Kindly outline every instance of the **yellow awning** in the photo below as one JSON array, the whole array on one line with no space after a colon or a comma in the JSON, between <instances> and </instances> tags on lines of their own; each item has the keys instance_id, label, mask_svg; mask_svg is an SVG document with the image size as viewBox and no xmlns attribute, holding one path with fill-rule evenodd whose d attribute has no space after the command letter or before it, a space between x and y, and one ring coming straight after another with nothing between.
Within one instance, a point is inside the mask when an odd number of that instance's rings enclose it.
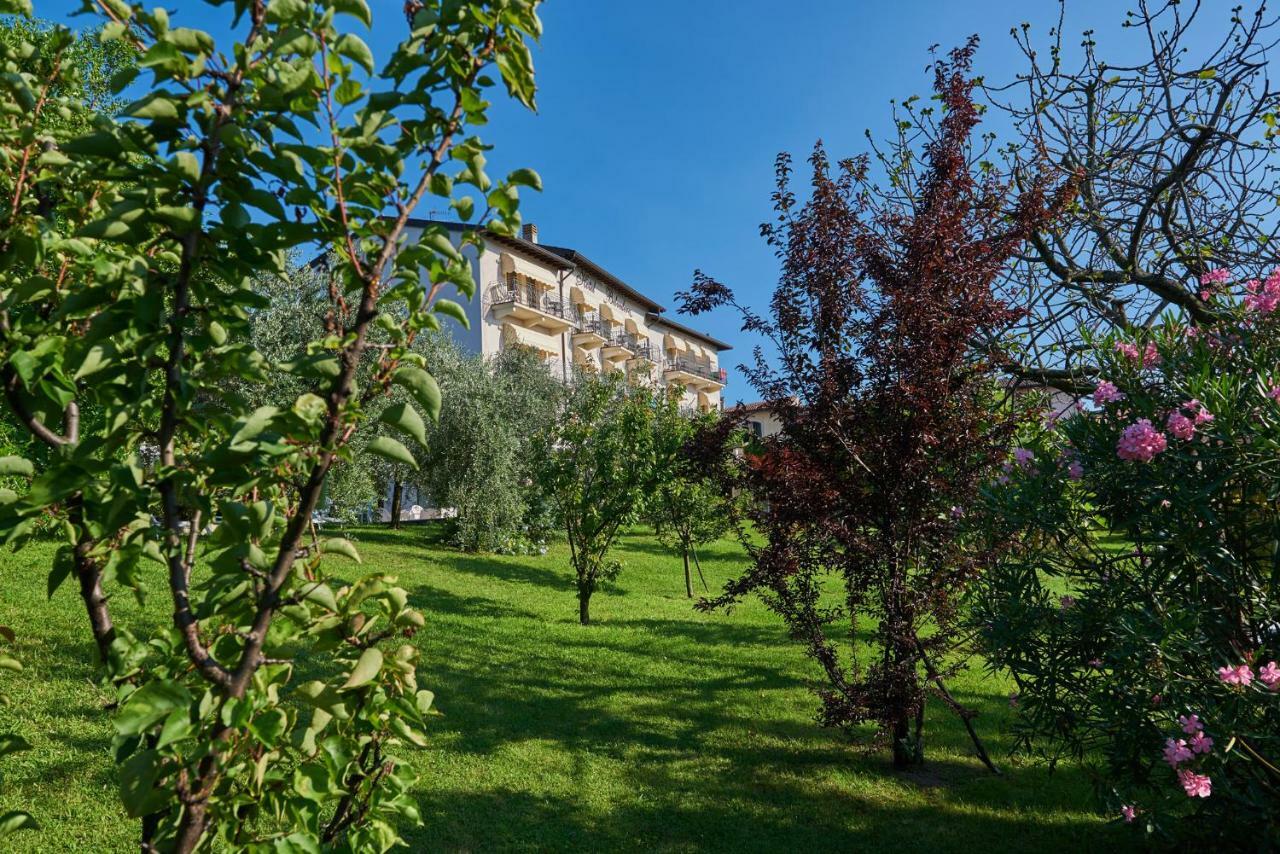
<instances>
[{"instance_id":1,"label":"yellow awning","mask_svg":"<svg viewBox=\"0 0 1280 854\"><path fill-rule=\"evenodd\" d=\"M570 287L570 300L572 304L581 306L586 305L590 305L585 297L583 290L578 286L575 285Z\"/></svg>"},{"instance_id":2,"label":"yellow awning","mask_svg":"<svg viewBox=\"0 0 1280 854\"><path fill-rule=\"evenodd\" d=\"M637 323L633 318L627 317L624 321L624 327L628 333L635 335L641 335L642 331Z\"/></svg>"},{"instance_id":3,"label":"yellow awning","mask_svg":"<svg viewBox=\"0 0 1280 854\"><path fill-rule=\"evenodd\" d=\"M680 340L670 333L664 334L663 343L664 349L669 350L674 350L681 353L685 348Z\"/></svg>"},{"instance_id":4,"label":"yellow awning","mask_svg":"<svg viewBox=\"0 0 1280 854\"><path fill-rule=\"evenodd\" d=\"M509 252L503 252L500 257L500 269L504 278L513 273L518 274L545 287L554 287L556 276L554 271L547 270L528 260Z\"/></svg>"},{"instance_id":5,"label":"yellow awning","mask_svg":"<svg viewBox=\"0 0 1280 854\"><path fill-rule=\"evenodd\" d=\"M618 322L618 314L614 307L606 302L599 305L599 313L602 319L614 322Z\"/></svg>"},{"instance_id":6,"label":"yellow awning","mask_svg":"<svg viewBox=\"0 0 1280 854\"><path fill-rule=\"evenodd\" d=\"M554 356L560 353L560 337L550 335L512 323L505 323L502 328L502 338L504 345L518 345L528 347L545 354Z\"/></svg>"}]
</instances>

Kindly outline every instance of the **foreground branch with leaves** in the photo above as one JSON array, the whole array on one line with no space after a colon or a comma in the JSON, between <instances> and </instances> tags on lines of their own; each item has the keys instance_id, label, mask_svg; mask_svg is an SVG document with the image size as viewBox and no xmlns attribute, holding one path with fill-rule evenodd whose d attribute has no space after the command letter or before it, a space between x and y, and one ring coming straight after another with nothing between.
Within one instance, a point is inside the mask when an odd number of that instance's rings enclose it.
<instances>
[{"instance_id":1,"label":"foreground branch with leaves","mask_svg":"<svg viewBox=\"0 0 1280 854\"><path fill-rule=\"evenodd\" d=\"M398 750L422 743L431 693L419 688L410 636L424 623L392 578L368 576L350 584L330 577L325 554L359 558L349 541L317 538L311 520L330 471L351 457L350 444L372 403L394 383L406 388L418 406L393 406L382 416L412 441L424 439L423 413L437 415L440 393L411 342L458 308L438 295L449 284L469 296L474 285L460 247L430 228L413 244L403 240L411 211L430 194L505 234L517 229L517 186L539 184L528 169L495 184L485 175L485 147L467 128L484 122L492 67L513 97L531 107L534 88L528 40L540 34L535 1L407 4L407 34L381 70L351 24L374 25L365 0L234 0L235 42L221 47L205 32L173 26L166 11L115 0L86 0L85 10L102 20L101 39L125 44L141 58L110 81L113 93L146 91L115 119L96 114L89 126L41 123L42 115L66 111L76 69L58 60L72 36L58 29L44 74L33 73L24 44L3 44L5 106L0 114L0 375L9 409L45 449L40 459L4 458L4 473L23 477L27 488L2 496L0 537L18 547L38 523L56 522L65 540L49 576L49 591L74 576L119 709L114 718L122 800L140 821L142 849L191 851L207 839L234 848L263 843L310 850L321 844L382 851L398 841L395 822L419 818ZM249 316L262 304L251 284L256 273L282 273L291 250L335 258L323 268L330 303L323 334L286 362L268 362L251 342ZM145 640L114 623L109 600L113 587L141 591L159 583L172 606L172 628ZM309 387L288 408L250 407L235 389L279 371L305 378ZM380 435L367 450L410 465L414 457L397 439ZM3 0L0 11L30 15L28 2Z\"/></svg>"}]
</instances>

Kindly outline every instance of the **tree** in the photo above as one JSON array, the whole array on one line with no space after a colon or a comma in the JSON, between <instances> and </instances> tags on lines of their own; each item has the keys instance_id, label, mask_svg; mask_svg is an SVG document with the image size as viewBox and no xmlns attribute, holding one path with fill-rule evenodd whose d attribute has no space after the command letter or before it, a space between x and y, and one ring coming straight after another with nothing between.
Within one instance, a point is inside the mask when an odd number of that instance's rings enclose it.
<instances>
[{"instance_id":1,"label":"tree","mask_svg":"<svg viewBox=\"0 0 1280 854\"><path fill-rule=\"evenodd\" d=\"M692 416L683 413L675 406L659 407L655 423L655 488L646 513L660 541L682 557L686 594L690 598L694 596L690 562L691 555L706 589L706 583L695 548L724 536L732 530L734 516L729 500L724 497L715 480L701 469L697 460L687 453L699 432L708 432L718 417L715 413Z\"/></svg>"},{"instance_id":2,"label":"tree","mask_svg":"<svg viewBox=\"0 0 1280 854\"><path fill-rule=\"evenodd\" d=\"M823 668L827 684L819 691L824 725L846 727L873 720L891 737L896 766L922 761L926 682L962 717L984 760L988 761L970 721L975 713L959 706L944 687L957 625L958 597L990 556L968 532L968 513L981 482L1002 455L1017 412L996 398L991 363L973 352L979 330L1006 325L1018 315L992 292L1006 262L1065 200L1065 191L1050 202L1046 177L1020 191L969 168L968 148L979 119L968 74L976 40L935 64L934 88L945 111L939 130L921 153L925 168L908 204L876 207L864 158L842 161L833 169L820 143L812 154L811 196L801 205L790 186L790 158L779 156L775 223L761 227L783 264L769 319L740 308L729 288L701 274L681 300L693 314L729 303L743 310L746 328L768 334L780 352L776 370L758 353L748 378L778 417L783 429L729 469L735 476L725 485L750 495L747 516L764 543L744 538L753 565L703 608L723 607L758 592ZM717 461L724 456L719 436L704 444ZM867 619L874 621L868 642L861 633Z\"/></svg>"},{"instance_id":3,"label":"tree","mask_svg":"<svg viewBox=\"0 0 1280 854\"><path fill-rule=\"evenodd\" d=\"M1061 18L1047 45L1036 44L1027 25L1012 32L1026 59L1026 70L1009 83L985 89L991 107L1012 124L1012 143L1003 152L1012 179L1025 185L1047 161L1060 177L1078 176L1079 193L1059 218L1037 229L1010 269L1005 284L1009 298L1032 309L1021 324L1020 347L1008 353L1007 368L1015 376L1045 380L1072 392L1089 392L1096 378L1084 332L1111 330L1131 337L1157 322L1166 310L1176 310L1184 321L1210 326L1224 319L1202 292L1200 277L1213 268L1230 268L1243 278L1263 275L1277 263L1275 128L1280 109L1280 93L1270 85L1268 58L1276 45L1276 20L1261 3L1235 6L1143 0L1125 16L1124 29L1135 37L1137 52L1127 61L1100 57L1092 30L1086 31L1074 66Z\"/></svg>"},{"instance_id":4,"label":"tree","mask_svg":"<svg viewBox=\"0 0 1280 854\"><path fill-rule=\"evenodd\" d=\"M590 623L590 598L602 583L616 579L622 565L608 555L620 529L638 520L654 485L655 461L654 423L657 401L654 391L646 385L626 379L621 372L583 373L571 390L554 426L544 434L539 458L538 481L566 532L578 591L580 623Z\"/></svg>"},{"instance_id":5,"label":"tree","mask_svg":"<svg viewBox=\"0 0 1280 854\"><path fill-rule=\"evenodd\" d=\"M458 545L469 552L530 547L545 533L546 525L537 520L536 490L530 488L534 474L534 448L537 437L553 424L563 392L563 384L554 378L536 353L523 347L506 348L492 359L468 358L454 351L439 377L445 399L440 420L429 432L427 449L421 454L424 475L420 482L437 505L458 510L454 534Z\"/></svg>"},{"instance_id":6,"label":"tree","mask_svg":"<svg viewBox=\"0 0 1280 854\"><path fill-rule=\"evenodd\" d=\"M471 268L444 230L429 229L412 245L403 240L410 213L430 193L492 231L514 233L519 185L539 185L528 169L495 183L484 172L486 146L468 130L486 119L485 95L500 79L513 97L531 107L534 90L528 41L540 32L535 0L411 4L406 35L380 71L352 23L373 24L363 0L234 0L234 43L172 24L165 9L105 0L86 5L103 19L102 40L125 43L143 59L109 81L116 98L143 73L142 95L114 118L97 112L84 127L43 123L71 106L76 70L59 60L75 41L64 28L50 33L51 63L29 65L27 44L0 43L0 381L10 411L48 451L44 459L5 457L0 470L25 478L23 491L0 500L0 538L20 546L40 518L52 518L63 541L47 579L50 591L75 578L109 685L117 690L115 751L125 810L140 822L142 849L190 852L198 846L387 849L398 842L396 823L418 817L401 751L422 743L432 694L419 686L411 635L425 623L393 579L371 574L351 583L330 576L328 555L359 559L351 542L316 538L309 523L334 463L347 458L376 398L397 384L417 403L383 415L408 439L420 442L439 407L438 391L411 342L459 309L440 296L446 286L472 292ZM253 277L286 272L289 252L333 256L322 272L329 304L322 333L284 363L269 362L251 341L249 313L264 306ZM114 623L111 593L160 584L173 624L149 638ZM265 381L278 370L303 378L306 388L287 407L251 406L236 390L240 381ZM412 456L397 439L380 435L367 451L411 464ZM0 0L0 12L31 14L27 0ZM298 684L298 656L314 679Z\"/></svg>"}]
</instances>

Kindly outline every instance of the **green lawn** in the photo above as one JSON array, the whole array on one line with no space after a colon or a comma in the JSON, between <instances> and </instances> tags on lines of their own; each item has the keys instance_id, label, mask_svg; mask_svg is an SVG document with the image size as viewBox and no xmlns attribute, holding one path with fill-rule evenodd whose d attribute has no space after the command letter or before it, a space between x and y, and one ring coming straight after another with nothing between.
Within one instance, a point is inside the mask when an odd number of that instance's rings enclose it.
<instances>
[{"instance_id":1,"label":"green lawn","mask_svg":"<svg viewBox=\"0 0 1280 854\"><path fill-rule=\"evenodd\" d=\"M927 768L904 776L891 770L882 751L870 751L812 723L816 704L805 683L815 672L771 615L756 601L727 614L696 614L684 597L680 563L642 532L625 537L619 552L625 568L618 584L592 600L593 626L580 627L563 546L542 557L469 556L431 544L428 528L393 533L373 528L351 531L369 567L396 574L429 619L414 641L424 650L422 683L437 693L433 746L416 756L425 826L405 832L413 850L908 851L1068 851L1127 848L1132 838L1091 811L1088 782L1080 772L1018 763L1007 759L1007 686L974 670L951 686L961 700L984 710L978 722L1007 774L993 777L972 757L961 726L940 708L930 710ZM26 672L4 683L13 705L0 708L0 728L26 734L35 750L5 760L0 811L22 804L37 814L44 831L10 838L15 851L136 851L134 826L118 808L111 771L106 697L92 685L91 651L74 587L68 582L49 603L43 593L52 549L38 545L0 558L5 593L0 622L16 629ZM706 550L704 565L714 588L743 560L738 547L726 541ZM165 619L158 594L143 610L122 597L116 604L118 623L142 628Z\"/></svg>"}]
</instances>

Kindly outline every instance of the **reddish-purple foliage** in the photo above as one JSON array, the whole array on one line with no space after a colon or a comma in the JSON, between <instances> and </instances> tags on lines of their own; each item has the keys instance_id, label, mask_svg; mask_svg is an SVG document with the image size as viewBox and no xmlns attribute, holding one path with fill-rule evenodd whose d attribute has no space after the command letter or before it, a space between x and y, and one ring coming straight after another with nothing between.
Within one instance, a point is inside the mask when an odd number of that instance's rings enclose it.
<instances>
[{"instance_id":1,"label":"reddish-purple foliage","mask_svg":"<svg viewBox=\"0 0 1280 854\"><path fill-rule=\"evenodd\" d=\"M1066 202L1070 186L1051 196L1043 179L1017 191L989 176L976 176L969 161L969 138L979 120L968 75L975 41L936 64L935 87L946 109L939 133L922 152L927 171L911 205L886 203L868 182L866 157L831 165L820 143L811 155L811 197L801 204L791 190L791 159L779 156L774 199L778 220L761 229L783 265L767 319L741 307L727 287L699 273L690 292L681 295L685 309L696 313L729 303L744 313L746 328L767 334L777 346L780 362L774 367L758 353L747 377L780 419L784 429L741 456L726 483L755 497L749 519L765 542L750 544L754 565L705 608L730 604L753 592L760 594L825 670L821 718L825 725L848 726L872 720L893 736L897 762L918 761L925 687L930 683L968 719L943 686L958 597L988 556L965 531L964 507L971 506L981 481L1006 452L1007 437L1019 415L1009 400L1002 405L989 360L973 350L980 333L1003 328L1020 315L996 296L993 287L1012 254ZM713 454L719 440L711 437L701 446ZM870 629L872 640L863 646L859 629Z\"/></svg>"}]
</instances>

